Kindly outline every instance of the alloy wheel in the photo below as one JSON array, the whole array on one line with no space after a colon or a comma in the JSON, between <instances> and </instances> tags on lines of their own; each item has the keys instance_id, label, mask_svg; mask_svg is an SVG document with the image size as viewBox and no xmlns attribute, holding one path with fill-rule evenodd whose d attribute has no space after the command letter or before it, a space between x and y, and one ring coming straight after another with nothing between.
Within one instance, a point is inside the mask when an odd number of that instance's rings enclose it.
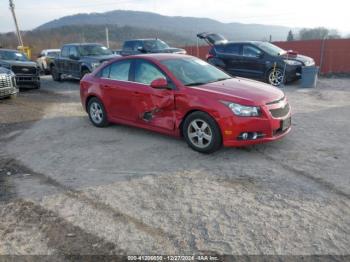
<instances>
[{"instance_id":1,"label":"alloy wheel","mask_svg":"<svg viewBox=\"0 0 350 262\"><path fill-rule=\"evenodd\" d=\"M208 123L201 119L194 119L189 125L187 131L188 137L193 145L197 147L202 149L205 148L210 145L211 142L213 138L213 134L211 129Z\"/></svg>"},{"instance_id":2,"label":"alloy wheel","mask_svg":"<svg viewBox=\"0 0 350 262\"><path fill-rule=\"evenodd\" d=\"M92 121L96 124L101 124L104 118L103 113L103 112L102 108L100 104L96 102L92 102L90 106L90 114Z\"/></svg>"},{"instance_id":3,"label":"alloy wheel","mask_svg":"<svg viewBox=\"0 0 350 262\"><path fill-rule=\"evenodd\" d=\"M284 77L282 70L278 69L274 70L272 70L269 75L269 83L274 86L279 86L283 83Z\"/></svg>"}]
</instances>

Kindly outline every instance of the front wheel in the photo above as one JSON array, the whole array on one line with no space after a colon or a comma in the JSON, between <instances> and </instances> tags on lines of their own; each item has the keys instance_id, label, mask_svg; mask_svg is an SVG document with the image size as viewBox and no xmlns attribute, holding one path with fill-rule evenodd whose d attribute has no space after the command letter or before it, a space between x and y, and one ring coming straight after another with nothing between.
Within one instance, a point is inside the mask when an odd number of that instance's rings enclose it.
<instances>
[{"instance_id":1,"label":"front wheel","mask_svg":"<svg viewBox=\"0 0 350 262\"><path fill-rule=\"evenodd\" d=\"M185 120L183 126L183 134L186 141L189 146L196 151L207 154L212 153L216 151L221 147L222 143L222 138L220 129L214 119L206 113L197 111L198 112L191 113Z\"/></svg>"},{"instance_id":2,"label":"front wheel","mask_svg":"<svg viewBox=\"0 0 350 262\"><path fill-rule=\"evenodd\" d=\"M272 69L269 71L267 79L268 83L274 86L280 86L280 85L285 83L285 79L284 75L283 70L279 68L274 68L276 69Z\"/></svg>"},{"instance_id":3,"label":"front wheel","mask_svg":"<svg viewBox=\"0 0 350 262\"><path fill-rule=\"evenodd\" d=\"M95 98L91 98L88 103L87 109L89 116L90 120L94 126L99 127L104 127L108 125L107 114L103 104L102 103L98 98L94 97Z\"/></svg>"}]
</instances>

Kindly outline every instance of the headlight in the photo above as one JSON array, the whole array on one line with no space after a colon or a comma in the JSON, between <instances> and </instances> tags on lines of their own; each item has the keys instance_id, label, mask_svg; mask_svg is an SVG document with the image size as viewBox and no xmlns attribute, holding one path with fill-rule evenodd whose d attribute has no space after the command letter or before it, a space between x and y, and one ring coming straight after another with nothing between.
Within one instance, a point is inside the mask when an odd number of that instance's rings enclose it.
<instances>
[{"instance_id":1,"label":"headlight","mask_svg":"<svg viewBox=\"0 0 350 262\"><path fill-rule=\"evenodd\" d=\"M259 116L261 111L260 108L261 107L249 106L245 106L238 104L230 102L222 102L230 108L235 115L245 117L252 117Z\"/></svg>"},{"instance_id":2,"label":"headlight","mask_svg":"<svg viewBox=\"0 0 350 262\"><path fill-rule=\"evenodd\" d=\"M315 64L314 60L312 59L309 60L305 62L305 66L314 66Z\"/></svg>"},{"instance_id":3,"label":"headlight","mask_svg":"<svg viewBox=\"0 0 350 262\"><path fill-rule=\"evenodd\" d=\"M298 61L294 60L284 60L285 63L289 65L297 66L302 65L302 63Z\"/></svg>"},{"instance_id":4,"label":"headlight","mask_svg":"<svg viewBox=\"0 0 350 262\"><path fill-rule=\"evenodd\" d=\"M96 62L97 63L91 63L92 68L93 70L100 66L100 63Z\"/></svg>"},{"instance_id":5,"label":"headlight","mask_svg":"<svg viewBox=\"0 0 350 262\"><path fill-rule=\"evenodd\" d=\"M11 69L11 65L6 63L0 63L0 67L5 67L3 68Z\"/></svg>"}]
</instances>

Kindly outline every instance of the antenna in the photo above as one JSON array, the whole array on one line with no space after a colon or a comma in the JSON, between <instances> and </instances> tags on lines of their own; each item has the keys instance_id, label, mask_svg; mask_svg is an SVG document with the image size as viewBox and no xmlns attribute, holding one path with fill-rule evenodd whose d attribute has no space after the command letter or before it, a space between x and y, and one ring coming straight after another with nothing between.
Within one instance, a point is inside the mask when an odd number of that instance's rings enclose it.
<instances>
[{"instance_id":1,"label":"antenna","mask_svg":"<svg viewBox=\"0 0 350 262\"><path fill-rule=\"evenodd\" d=\"M13 0L9 0L9 5L14 21L16 27L16 31L19 44L23 49L23 42L22 37L20 32L19 27L16 16L14 8L15 6L13 2Z\"/></svg>"}]
</instances>

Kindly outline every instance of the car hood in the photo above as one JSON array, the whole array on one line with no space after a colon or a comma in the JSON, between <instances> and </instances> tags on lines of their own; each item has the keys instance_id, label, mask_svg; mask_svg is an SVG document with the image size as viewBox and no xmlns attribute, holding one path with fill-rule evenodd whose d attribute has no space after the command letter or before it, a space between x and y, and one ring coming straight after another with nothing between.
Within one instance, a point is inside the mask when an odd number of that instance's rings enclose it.
<instances>
[{"instance_id":1,"label":"car hood","mask_svg":"<svg viewBox=\"0 0 350 262\"><path fill-rule=\"evenodd\" d=\"M6 68L0 66L0 74L11 74L12 71Z\"/></svg>"},{"instance_id":2,"label":"car hood","mask_svg":"<svg viewBox=\"0 0 350 262\"><path fill-rule=\"evenodd\" d=\"M6 64L8 64L12 66L18 66L33 67L37 67L37 63L36 62L28 61L22 61L6 60L1 60L0 63L2 62Z\"/></svg>"},{"instance_id":3,"label":"car hood","mask_svg":"<svg viewBox=\"0 0 350 262\"><path fill-rule=\"evenodd\" d=\"M111 55L94 56L89 56L81 57L82 60L93 62L97 62L101 63L112 59L118 57L119 57L119 55L115 55L113 54Z\"/></svg>"},{"instance_id":4,"label":"car hood","mask_svg":"<svg viewBox=\"0 0 350 262\"><path fill-rule=\"evenodd\" d=\"M225 99L230 100L227 102L236 102L238 103L243 102L248 103L245 105L261 105L278 100L284 97L284 93L276 87L256 81L242 78L233 78L227 80L216 82L194 87L196 89L204 91L213 93L219 96L219 99Z\"/></svg>"},{"instance_id":5,"label":"car hood","mask_svg":"<svg viewBox=\"0 0 350 262\"><path fill-rule=\"evenodd\" d=\"M294 55L290 55L284 54L286 55L283 55L284 60L285 59L298 61L303 63L303 64L308 66L309 65L314 65L314 60L310 57L302 55L299 55L299 54L295 56L296 55L292 56Z\"/></svg>"},{"instance_id":6,"label":"car hood","mask_svg":"<svg viewBox=\"0 0 350 262\"><path fill-rule=\"evenodd\" d=\"M174 48L170 47L170 48L155 50L151 50L151 53L184 53L185 51L184 49L178 48Z\"/></svg>"}]
</instances>

